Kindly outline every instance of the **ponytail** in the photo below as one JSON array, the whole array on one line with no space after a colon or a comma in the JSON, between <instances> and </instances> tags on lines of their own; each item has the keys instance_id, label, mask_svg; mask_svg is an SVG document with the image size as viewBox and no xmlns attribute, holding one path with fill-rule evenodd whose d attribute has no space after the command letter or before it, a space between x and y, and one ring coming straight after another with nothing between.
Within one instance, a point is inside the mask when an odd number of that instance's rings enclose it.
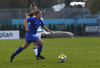
<instances>
[{"instance_id":1,"label":"ponytail","mask_svg":"<svg viewBox=\"0 0 100 68\"><path fill-rule=\"evenodd\" d=\"M32 13L26 14L25 13L26 17L32 18L30 17L32 17L36 14L33 12Z\"/></svg>"},{"instance_id":2,"label":"ponytail","mask_svg":"<svg viewBox=\"0 0 100 68\"><path fill-rule=\"evenodd\" d=\"M25 15L30 18L37 15L38 13L39 15L40 10L36 10L36 11Z\"/></svg>"}]
</instances>

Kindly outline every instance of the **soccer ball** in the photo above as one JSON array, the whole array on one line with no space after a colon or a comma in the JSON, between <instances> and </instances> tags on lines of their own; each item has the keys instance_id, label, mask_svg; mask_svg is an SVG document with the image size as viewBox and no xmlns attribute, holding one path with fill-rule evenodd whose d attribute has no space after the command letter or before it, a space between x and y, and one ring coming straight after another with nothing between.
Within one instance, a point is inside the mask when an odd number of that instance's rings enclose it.
<instances>
[{"instance_id":1,"label":"soccer ball","mask_svg":"<svg viewBox=\"0 0 100 68\"><path fill-rule=\"evenodd\" d=\"M58 58L59 61L61 62L65 62L67 58L64 54L61 54Z\"/></svg>"}]
</instances>

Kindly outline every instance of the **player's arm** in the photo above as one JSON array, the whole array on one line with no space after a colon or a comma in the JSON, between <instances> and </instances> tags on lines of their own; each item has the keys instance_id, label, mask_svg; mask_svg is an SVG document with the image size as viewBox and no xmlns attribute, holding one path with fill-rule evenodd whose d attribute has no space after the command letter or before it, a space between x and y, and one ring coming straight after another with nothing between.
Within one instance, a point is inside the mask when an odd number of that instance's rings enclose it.
<instances>
[{"instance_id":1,"label":"player's arm","mask_svg":"<svg viewBox=\"0 0 100 68\"><path fill-rule=\"evenodd\" d=\"M30 31L28 29L27 23L27 19L25 19L24 22L24 24L26 32Z\"/></svg>"},{"instance_id":2,"label":"player's arm","mask_svg":"<svg viewBox=\"0 0 100 68\"><path fill-rule=\"evenodd\" d=\"M43 26L43 29L50 32L51 34L54 33L45 26Z\"/></svg>"},{"instance_id":3,"label":"player's arm","mask_svg":"<svg viewBox=\"0 0 100 68\"><path fill-rule=\"evenodd\" d=\"M43 20L41 20L41 26L42 26L44 30L49 31L52 35L53 32L47 28L44 24Z\"/></svg>"},{"instance_id":4,"label":"player's arm","mask_svg":"<svg viewBox=\"0 0 100 68\"><path fill-rule=\"evenodd\" d=\"M35 20L32 18L28 18L24 20L24 24L26 32L30 31L29 30L27 24L29 22L33 22Z\"/></svg>"}]
</instances>

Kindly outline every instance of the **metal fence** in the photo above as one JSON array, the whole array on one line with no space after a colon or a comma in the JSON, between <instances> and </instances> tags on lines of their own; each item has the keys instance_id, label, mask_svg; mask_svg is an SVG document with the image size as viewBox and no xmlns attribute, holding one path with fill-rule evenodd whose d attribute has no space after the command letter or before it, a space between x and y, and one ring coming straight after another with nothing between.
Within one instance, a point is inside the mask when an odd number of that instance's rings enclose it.
<instances>
[{"instance_id":1,"label":"metal fence","mask_svg":"<svg viewBox=\"0 0 100 68\"><path fill-rule=\"evenodd\" d=\"M75 17L82 18L89 18L98 17L98 15L96 15L92 17L90 13L89 9L85 8L65 8L60 11L57 12L50 8L46 8L44 9L40 9L42 12L42 17L45 19L64 19L68 18L66 19L70 18L71 18L71 19ZM30 13L30 9L0 9L0 20L5 20L18 19L25 19L26 18L25 14L28 13Z\"/></svg>"},{"instance_id":2,"label":"metal fence","mask_svg":"<svg viewBox=\"0 0 100 68\"><path fill-rule=\"evenodd\" d=\"M50 8L46 8L44 9L40 9L42 12L42 16L44 19L45 22L46 20L46 24L44 24L48 26L50 22L53 26L53 24L57 24L56 25L60 23L61 25L62 23L65 24L65 28L68 24L69 22L71 26L72 22L73 23L77 23L75 24L74 24L73 28L74 28L74 33L75 35L79 33L82 34L81 32L83 31L79 31L78 33L78 27L75 26L77 24L78 20L79 18L79 23L83 23L83 22L84 21L85 21L84 24L85 23L88 21L89 21L89 23L97 23L97 19L98 19L99 22L100 18L100 14L99 14L92 16L90 13L89 9L87 8L65 8L60 11L54 11L54 10ZM8 29L7 23L8 24L11 23L12 23L12 24L15 29L15 24L17 24L16 28L18 28L21 23L23 28L23 20L27 18L26 17L25 14L28 13L30 13L30 9L0 9L0 30L2 26L2 28L4 28ZM84 19L86 19L89 18L89 20L87 20L87 21ZM97 18L92 20L94 21L91 20L92 18ZM6 24L6 25L3 26L2 24ZM73 32L73 30L70 31L72 32ZM12 21L16 20L15 21L15 22ZM75 20L76 18L76 22ZM82 20L80 20L81 18ZM69 29L70 30L70 26Z\"/></svg>"}]
</instances>

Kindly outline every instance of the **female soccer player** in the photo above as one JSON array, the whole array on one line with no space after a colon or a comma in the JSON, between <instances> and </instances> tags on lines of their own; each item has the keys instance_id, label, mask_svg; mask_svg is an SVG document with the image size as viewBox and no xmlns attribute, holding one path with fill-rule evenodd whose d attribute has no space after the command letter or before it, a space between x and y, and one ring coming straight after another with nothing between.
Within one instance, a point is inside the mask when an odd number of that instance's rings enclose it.
<instances>
[{"instance_id":1,"label":"female soccer player","mask_svg":"<svg viewBox=\"0 0 100 68\"><path fill-rule=\"evenodd\" d=\"M28 47L31 42L36 42L38 45L38 55L36 57L38 61L39 57L41 59L45 59L45 57L41 56L41 53L43 45L43 41L39 38L36 36L37 30L39 26L41 26L46 30L50 32L52 35L52 31L47 28L44 24L42 20L40 19L42 15L41 16L41 11L40 10L36 10L33 14L35 14L36 17L32 18L28 18L24 20L24 23L25 29L27 33L25 35L25 40L24 44L20 47L12 54L11 53L10 62L12 62L12 61L17 54L18 54ZM29 30L27 24L27 23L30 22Z\"/></svg>"},{"instance_id":2,"label":"female soccer player","mask_svg":"<svg viewBox=\"0 0 100 68\"><path fill-rule=\"evenodd\" d=\"M37 5L36 7L35 3L31 3L33 4L30 4L30 8L31 12L35 12L36 9L37 11ZM34 42L33 43L33 49L36 55L38 54L38 47L37 49L38 44ZM27 14L26 17L29 17L31 15ZM38 38L41 38L39 35ZM32 17L36 17L34 16L32 15Z\"/></svg>"},{"instance_id":3,"label":"female soccer player","mask_svg":"<svg viewBox=\"0 0 100 68\"><path fill-rule=\"evenodd\" d=\"M37 11L37 7L35 3L31 3L33 4L30 4L30 8L31 12L35 12L36 9ZM33 43L33 49L36 55L38 54L38 47L37 49L38 44L34 42ZM41 38L40 30L42 30L40 26L37 30L38 32L39 33L35 35L39 38ZM35 17L34 15L33 17ZM42 18L41 20L43 20ZM27 16L28 18L28 15Z\"/></svg>"}]
</instances>

